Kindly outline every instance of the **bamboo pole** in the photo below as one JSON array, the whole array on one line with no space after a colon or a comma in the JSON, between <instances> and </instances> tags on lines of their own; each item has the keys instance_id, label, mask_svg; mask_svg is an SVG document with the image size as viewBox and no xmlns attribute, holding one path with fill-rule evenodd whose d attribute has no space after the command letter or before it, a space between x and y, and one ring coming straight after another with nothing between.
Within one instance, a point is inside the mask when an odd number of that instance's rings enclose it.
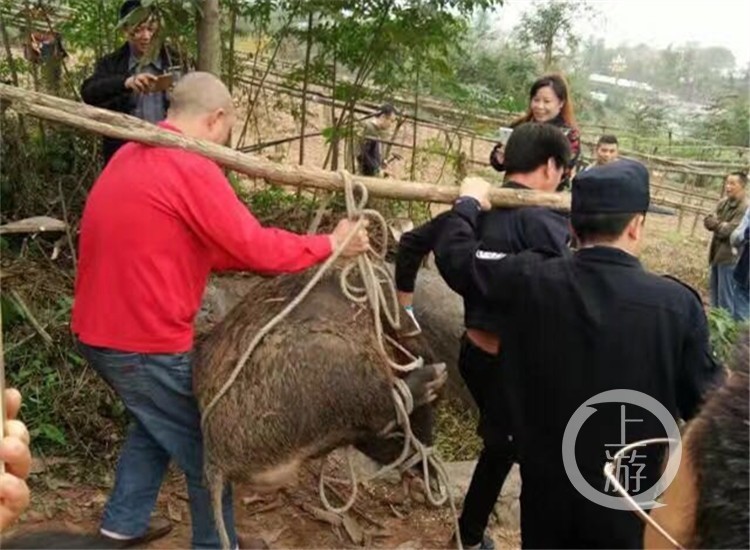
<instances>
[{"instance_id":1,"label":"bamboo pole","mask_svg":"<svg viewBox=\"0 0 750 550\"><path fill-rule=\"evenodd\" d=\"M415 180L416 174L417 151L418 131L419 103L420 72L421 66L421 56L417 55L417 59L415 80L414 105L414 117L412 133L412 150L410 169L410 180Z\"/></svg>"},{"instance_id":2,"label":"bamboo pole","mask_svg":"<svg viewBox=\"0 0 750 550\"><path fill-rule=\"evenodd\" d=\"M9 101L13 109L20 113L125 140L160 146L182 148L205 156L229 168L253 177L284 185L309 187L331 191L343 190L344 182L340 174L312 167L278 164L255 155L244 154L233 149L205 141L193 139L158 127L134 117L11 86L0 84L0 98ZM424 183L367 177L356 175L352 178L366 187L371 196L405 200L415 200L427 202L452 203L458 196L458 188L453 186L440 186ZM497 207L543 206L559 210L569 210L570 199L568 194L536 192L512 189L493 189L490 196L492 204Z\"/></svg>"}]
</instances>

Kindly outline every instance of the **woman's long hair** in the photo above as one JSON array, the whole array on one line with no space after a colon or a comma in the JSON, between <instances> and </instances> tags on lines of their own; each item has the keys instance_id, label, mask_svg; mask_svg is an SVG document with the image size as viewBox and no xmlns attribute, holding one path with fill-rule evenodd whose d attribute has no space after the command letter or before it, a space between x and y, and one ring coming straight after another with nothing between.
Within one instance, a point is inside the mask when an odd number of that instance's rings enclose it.
<instances>
[{"instance_id":1,"label":"woman's long hair","mask_svg":"<svg viewBox=\"0 0 750 550\"><path fill-rule=\"evenodd\" d=\"M568 93L569 88L566 79L560 74L550 74L541 77L535 81L531 87L529 95L529 103L526 114L515 121L512 125L512 128L522 123L534 121L531 106L531 101L540 88L550 86L559 100L564 101L560 114L566 125L572 128L577 127L572 99Z\"/></svg>"}]
</instances>

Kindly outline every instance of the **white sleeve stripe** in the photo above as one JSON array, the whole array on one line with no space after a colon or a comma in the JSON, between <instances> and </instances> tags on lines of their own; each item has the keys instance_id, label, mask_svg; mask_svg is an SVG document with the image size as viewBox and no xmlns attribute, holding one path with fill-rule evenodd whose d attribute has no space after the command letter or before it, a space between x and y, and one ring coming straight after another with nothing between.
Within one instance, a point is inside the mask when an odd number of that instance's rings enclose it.
<instances>
[{"instance_id":1,"label":"white sleeve stripe","mask_svg":"<svg viewBox=\"0 0 750 550\"><path fill-rule=\"evenodd\" d=\"M507 256L507 254L499 252L483 250L476 250L476 258L483 260L501 260Z\"/></svg>"}]
</instances>

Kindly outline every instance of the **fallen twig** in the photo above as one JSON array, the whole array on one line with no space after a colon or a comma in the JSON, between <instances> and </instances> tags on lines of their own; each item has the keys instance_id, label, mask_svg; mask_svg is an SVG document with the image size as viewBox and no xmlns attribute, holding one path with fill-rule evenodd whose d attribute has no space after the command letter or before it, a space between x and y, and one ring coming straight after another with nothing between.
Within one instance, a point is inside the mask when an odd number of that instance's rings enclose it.
<instances>
[{"instance_id":1,"label":"fallen twig","mask_svg":"<svg viewBox=\"0 0 750 550\"><path fill-rule=\"evenodd\" d=\"M62 208L63 218L65 225L65 232L70 250L73 263L74 271L77 271L77 256L75 248L75 244L73 239L71 227L66 204L65 197L63 192L61 180L58 180L58 189Z\"/></svg>"},{"instance_id":2,"label":"fallen twig","mask_svg":"<svg viewBox=\"0 0 750 550\"><path fill-rule=\"evenodd\" d=\"M370 523L382 529L385 529L385 526L380 522L374 519L363 511L356 503L350 509L355 512ZM329 483L326 483L327 489L328 490L339 498L342 502L346 502L347 499L341 494L341 492Z\"/></svg>"},{"instance_id":3,"label":"fallen twig","mask_svg":"<svg viewBox=\"0 0 750 550\"><path fill-rule=\"evenodd\" d=\"M341 515L321 509L310 504L305 502L301 503L301 507L304 511L313 516L313 518L319 521L327 523L335 527L341 527L343 524L343 519Z\"/></svg>"},{"instance_id":4,"label":"fallen twig","mask_svg":"<svg viewBox=\"0 0 750 550\"><path fill-rule=\"evenodd\" d=\"M53 340L49 333L44 329L31 312L29 308L15 289L11 289L11 294L14 299L26 318L44 340L47 345L52 345Z\"/></svg>"}]
</instances>

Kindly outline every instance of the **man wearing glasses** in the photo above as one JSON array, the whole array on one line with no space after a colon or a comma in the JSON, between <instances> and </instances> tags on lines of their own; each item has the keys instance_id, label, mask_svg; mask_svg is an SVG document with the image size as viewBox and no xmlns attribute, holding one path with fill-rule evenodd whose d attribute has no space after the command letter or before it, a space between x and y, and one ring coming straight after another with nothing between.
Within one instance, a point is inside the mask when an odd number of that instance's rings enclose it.
<instances>
[{"instance_id":1,"label":"man wearing glasses","mask_svg":"<svg viewBox=\"0 0 750 550\"><path fill-rule=\"evenodd\" d=\"M475 178L464 181L459 199L444 221L435 251L438 268L450 287L466 298L485 301L496 312L495 329L502 340L507 382L505 398L509 399L522 473L521 522L523 548L642 548L644 523L631 511L604 506L580 492L565 462L567 427L582 405L607 392L622 390L643 394L663 408L667 417L689 419L697 413L706 391L722 378L711 352L706 318L699 295L681 283L646 272L637 259L644 239L644 220L649 207L649 175L645 166L634 161L621 160L580 173L572 184L571 226L581 245L573 256L563 257L549 249L489 256L476 253L484 247L477 230L480 210L489 207L487 182ZM623 419L624 406L608 399L589 409L572 448L579 474L596 494L606 495L609 485L603 470L611 444L626 446L637 441L663 437L663 428L655 417L633 410ZM661 449L650 446L642 450L642 490L652 487L659 473ZM621 435L623 423L628 422L627 435Z\"/></svg>"},{"instance_id":2,"label":"man wearing glasses","mask_svg":"<svg viewBox=\"0 0 750 550\"><path fill-rule=\"evenodd\" d=\"M177 54L166 46L161 46L158 53L152 50L159 45L155 38L160 28L158 18L151 10L142 6L140 0L125 0L119 11L120 24L127 37L127 42L115 51L98 60L93 75L84 81L81 90L81 97L87 104L135 116L155 124L165 118L168 105L167 90L175 80L173 67L180 66L183 73L186 69ZM103 153L105 164L123 144L121 140L103 137Z\"/></svg>"}]
</instances>

